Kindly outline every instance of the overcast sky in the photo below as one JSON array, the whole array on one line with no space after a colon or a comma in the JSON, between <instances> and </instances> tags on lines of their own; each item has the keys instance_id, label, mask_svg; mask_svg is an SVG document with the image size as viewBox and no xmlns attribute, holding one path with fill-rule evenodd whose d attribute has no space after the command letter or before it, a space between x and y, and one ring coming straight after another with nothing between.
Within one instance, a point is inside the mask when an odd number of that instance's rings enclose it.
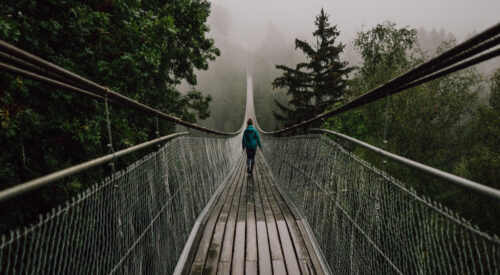
<instances>
[{"instance_id":1,"label":"overcast sky","mask_svg":"<svg viewBox=\"0 0 500 275\"><path fill-rule=\"evenodd\" d=\"M345 42L353 39L358 31L368 29L379 23L389 20L396 23L400 26L408 25L415 28L423 27L428 30L434 29L438 30L443 29L454 34L460 42L465 36L475 31L478 32L500 22L500 0L347 0L341 1L309 0L212 0L213 18L209 22L212 27L224 32L229 40L238 45L242 45L250 49L257 47L265 37L268 27L272 26L284 36L291 43L295 37L307 40L314 28L313 20L322 6L330 16L330 22L336 24L341 32L341 40Z\"/></svg>"}]
</instances>

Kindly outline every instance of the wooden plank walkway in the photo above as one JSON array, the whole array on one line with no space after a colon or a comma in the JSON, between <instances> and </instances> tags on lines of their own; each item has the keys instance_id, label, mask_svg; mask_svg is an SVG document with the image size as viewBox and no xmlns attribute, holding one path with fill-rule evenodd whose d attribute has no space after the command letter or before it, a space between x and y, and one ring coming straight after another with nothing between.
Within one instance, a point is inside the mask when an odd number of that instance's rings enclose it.
<instances>
[{"instance_id":1,"label":"wooden plank walkway","mask_svg":"<svg viewBox=\"0 0 500 275\"><path fill-rule=\"evenodd\" d=\"M249 177L246 172L245 153L239 160L224 188L210 206L199 227L182 269L182 274L325 274L300 217L279 191L271 177L268 169L263 162L261 153L258 152L253 176Z\"/></svg>"}]
</instances>

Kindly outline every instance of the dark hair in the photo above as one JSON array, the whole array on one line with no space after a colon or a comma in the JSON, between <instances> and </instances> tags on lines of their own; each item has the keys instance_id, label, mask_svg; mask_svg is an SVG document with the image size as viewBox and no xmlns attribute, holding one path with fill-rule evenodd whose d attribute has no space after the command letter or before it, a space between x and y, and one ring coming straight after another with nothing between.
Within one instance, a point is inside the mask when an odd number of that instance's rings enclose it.
<instances>
[{"instance_id":1,"label":"dark hair","mask_svg":"<svg viewBox=\"0 0 500 275\"><path fill-rule=\"evenodd\" d=\"M248 125L253 125L253 121L250 117L247 122Z\"/></svg>"}]
</instances>

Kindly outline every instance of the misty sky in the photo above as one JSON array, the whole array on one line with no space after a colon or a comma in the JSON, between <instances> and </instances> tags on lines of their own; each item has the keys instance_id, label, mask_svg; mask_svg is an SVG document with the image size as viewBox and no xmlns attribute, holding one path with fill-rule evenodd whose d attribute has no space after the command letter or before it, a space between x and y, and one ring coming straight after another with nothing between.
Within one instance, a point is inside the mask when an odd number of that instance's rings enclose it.
<instances>
[{"instance_id":1,"label":"misty sky","mask_svg":"<svg viewBox=\"0 0 500 275\"><path fill-rule=\"evenodd\" d=\"M438 30L443 29L454 34L459 41L474 31L478 32L500 22L500 0L348 0L342 1L293 0L212 0L213 18L209 22L212 28L224 33L231 42L249 49L257 48L264 38L269 27L273 27L284 35L284 38L292 42L294 38L309 39L314 28L313 20L322 6L330 16L330 22L336 24L341 32L340 39L345 42L353 39L358 31L368 29L379 23L389 20L401 26L409 25L415 28L423 27L429 31L433 28Z\"/></svg>"}]
</instances>

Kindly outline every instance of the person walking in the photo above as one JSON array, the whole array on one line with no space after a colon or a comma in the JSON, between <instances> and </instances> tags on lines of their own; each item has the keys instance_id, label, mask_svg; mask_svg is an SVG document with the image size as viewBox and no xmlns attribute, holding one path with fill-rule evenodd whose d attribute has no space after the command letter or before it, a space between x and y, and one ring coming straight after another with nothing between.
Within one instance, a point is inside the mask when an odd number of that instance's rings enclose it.
<instances>
[{"instance_id":1,"label":"person walking","mask_svg":"<svg viewBox=\"0 0 500 275\"><path fill-rule=\"evenodd\" d=\"M244 151L246 148L247 160L247 172L250 177L253 173L253 169L255 164L255 158L257 147L258 145L262 150L262 147L259 135L257 131L253 126L253 121L250 117L247 122L247 127L243 135L242 145Z\"/></svg>"}]
</instances>

